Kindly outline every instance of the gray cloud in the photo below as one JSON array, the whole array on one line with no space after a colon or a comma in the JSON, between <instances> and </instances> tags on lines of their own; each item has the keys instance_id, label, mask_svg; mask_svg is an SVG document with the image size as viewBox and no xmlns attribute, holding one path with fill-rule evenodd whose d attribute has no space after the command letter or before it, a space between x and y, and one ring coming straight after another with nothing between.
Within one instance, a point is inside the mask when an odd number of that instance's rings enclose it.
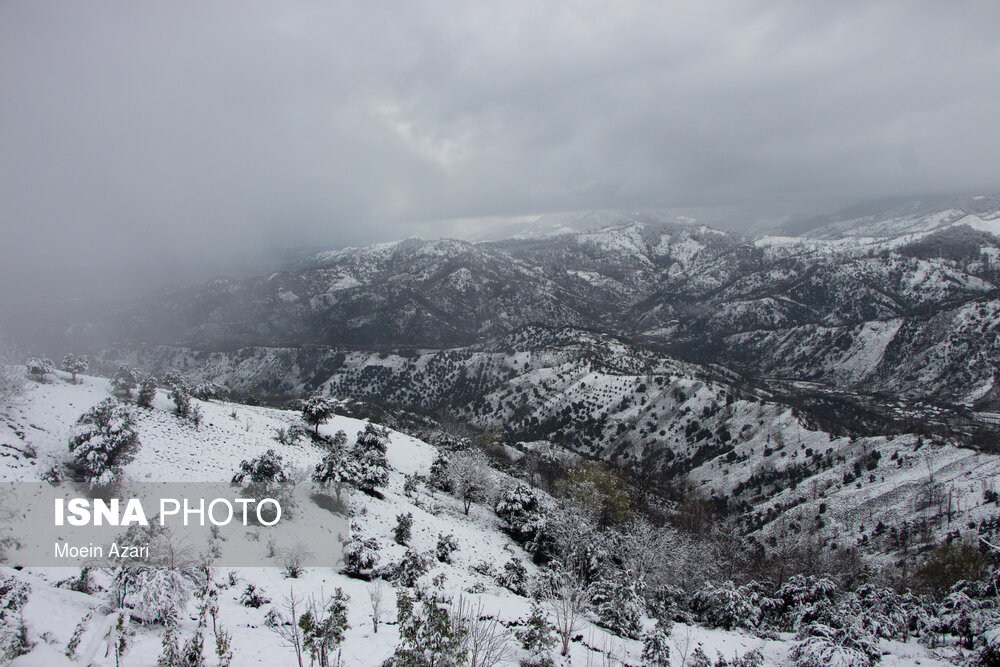
<instances>
[{"instance_id":1,"label":"gray cloud","mask_svg":"<svg viewBox=\"0 0 1000 667\"><path fill-rule=\"evenodd\" d=\"M872 196L997 188L1000 44L991 32L1000 21L997 3L601 2L406 3L282 2L63 3L27 0L0 3L0 280L8 293L48 275L56 288L146 272L151 280L223 269L279 245L359 243L436 230L426 221L590 209L859 199Z\"/></svg>"}]
</instances>

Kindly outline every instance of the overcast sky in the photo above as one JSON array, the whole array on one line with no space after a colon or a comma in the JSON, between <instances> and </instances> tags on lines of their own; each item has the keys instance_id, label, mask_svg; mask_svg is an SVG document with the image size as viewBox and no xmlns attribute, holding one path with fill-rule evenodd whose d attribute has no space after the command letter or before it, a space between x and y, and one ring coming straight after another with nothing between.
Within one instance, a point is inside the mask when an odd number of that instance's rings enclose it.
<instances>
[{"instance_id":1,"label":"overcast sky","mask_svg":"<svg viewBox=\"0 0 1000 667\"><path fill-rule=\"evenodd\" d=\"M591 2L377 2L323 1L65 2L2 0L0 15L0 289L10 291L46 272L56 285L83 284L88 273L119 275L140 266L156 277L218 263L219 267L277 245L344 245L435 231L426 221L573 210L747 203L845 201L899 194L1000 189L1000 43L998 2Z\"/></svg>"}]
</instances>

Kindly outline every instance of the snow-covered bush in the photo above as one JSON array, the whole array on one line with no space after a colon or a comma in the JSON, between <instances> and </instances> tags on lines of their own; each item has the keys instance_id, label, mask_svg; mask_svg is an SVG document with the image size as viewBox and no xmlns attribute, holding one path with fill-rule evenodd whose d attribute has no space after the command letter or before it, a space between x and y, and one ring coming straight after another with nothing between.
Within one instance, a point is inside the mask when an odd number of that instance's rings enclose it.
<instances>
[{"instance_id":1,"label":"snow-covered bush","mask_svg":"<svg viewBox=\"0 0 1000 667\"><path fill-rule=\"evenodd\" d=\"M452 555L458 548L458 543L452 534L439 534L436 545L435 554L438 561L449 564L452 563Z\"/></svg>"},{"instance_id":2,"label":"snow-covered bush","mask_svg":"<svg viewBox=\"0 0 1000 667\"><path fill-rule=\"evenodd\" d=\"M14 577L0 573L0 659L11 660L28 652L30 647L22 617L22 611L28 600L30 592L30 586Z\"/></svg>"},{"instance_id":3,"label":"snow-covered bush","mask_svg":"<svg viewBox=\"0 0 1000 667\"><path fill-rule=\"evenodd\" d=\"M232 478L232 483L244 486L248 491L257 492L266 492L278 484L287 481L287 475L282 466L282 457L274 450L269 449L263 454L249 461L245 460L241 461L239 469Z\"/></svg>"},{"instance_id":4,"label":"snow-covered bush","mask_svg":"<svg viewBox=\"0 0 1000 667\"><path fill-rule=\"evenodd\" d=\"M412 513L400 513L396 518L397 522L393 532L394 541L398 544L403 545L407 545L412 535L413 517Z\"/></svg>"},{"instance_id":5,"label":"snow-covered bush","mask_svg":"<svg viewBox=\"0 0 1000 667\"><path fill-rule=\"evenodd\" d=\"M658 621L653 627L642 635L643 649L642 656L644 663L650 667L670 667L670 628Z\"/></svg>"},{"instance_id":6,"label":"snow-covered bush","mask_svg":"<svg viewBox=\"0 0 1000 667\"><path fill-rule=\"evenodd\" d=\"M11 400L23 392L25 384L25 372L21 367L14 348L0 338L0 407L7 405Z\"/></svg>"},{"instance_id":7,"label":"snow-covered bush","mask_svg":"<svg viewBox=\"0 0 1000 667\"><path fill-rule=\"evenodd\" d=\"M517 595L527 596L528 592L528 580L527 571L523 563L518 558L513 558L507 561L501 571L495 576L499 584Z\"/></svg>"},{"instance_id":8,"label":"snow-covered bush","mask_svg":"<svg viewBox=\"0 0 1000 667\"><path fill-rule=\"evenodd\" d=\"M29 378L38 382L45 382L46 375L52 375L55 371L55 366L51 359L33 357L26 360L25 365L27 372Z\"/></svg>"},{"instance_id":9,"label":"snow-covered bush","mask_svg":"<svg viewBox=\"0 0 1000 667\"><path fill-rule=\"evenodd\" d=\"M271 602L252 582L247 584L239 599L240 604L249 608L258 608Z\"/></svg>"},{"instance_id":10,"label":"snow-covered bush","mask_svg":"<svg viewBox=\"0 0 1000 667\"><path fill-rule=\"evenodd\" d=\"M330 449L323 457L313 470L312 477L313 482L325 487L332 486L339 501L343 490L347 486L356 485L360 478L360 469L356 461L342 449Z\"/></svg>"},{"instance_id":11,"label":"snow-covered bush","mask_svg":"<svg viewBox=\"0 0 1000 667\"><path fill-rule=\"evenodd\" d=\"M448 602L437 590L419 590L412 596L405 591L397 593L397 612L400 641L393 656L384 665L391 667L458 667L465 664L466 655L463 649L461 625L453 621Z\"/></svg>"},{"instance_id":12,"label":"snow-covered bush","mask_svg":"<svg viewBox=\"0 0 1000 667\"><path fill-rule=\"evenodd\" d=\"M144 567L142 568L119 568L115 574L115 586L122 591L121 600L135 615L146 622L165 623L173 616L181 612L192 592L192 582L182 571L175 568Z\"/></svg>"},{"instance_id":13,"label":"snow-covered bush","mask_svg":"<svg viewBox=\"0 0 1000 667\"><path fill-rule=\"evenodd\" d=\"M730 630L736 627L752 629L759 625L762 613L758 603L760 594L750 585L736 587L732 581L727 581L717 586L710 583L693 595L691 601L691 608L698 620L710 626Z\"/></svg>"},{"instance_id":14,"label":"snow-covered bush","mask_svg":"<svg viewBox=\"0 0 1000 667\"><path fill-rule=\"evenodd\" d=\"M73 383L76 384L77 380L77 374L85 372L89 366L88 358L84 355L75 355L68 352L64 357L62 363L62 370L71 374Z\"/></svg>"},{"instance_id":15,"label":"snow-covered bush","mask_svg":"<svg viewBox=\"0 0 1000 667\"><path fill-rule=\"evenodd\" d=\"M522 482L516 482L503 488L497 495L494 505L494 509L497 515L503 522L503 528L514 540L523 545L531 543L536 539L545 526L543 511L538 495L526 484Z\"/></svg>"},{"instance_id":16,"label":"snow-covered bush","mask_svg":"<svg viewBox=\"0 0 1000 667\"><path fill-rule=\"evenodd\" d=\"M393 581L404 587L414 587L419 579L430 570L430 564L426 558L412 549L408 549L404 555L398 562L392 563L380 569L379 574L388 580Z\"/></svg>"},{"instance_id":17,"label":"snow-covered bush","mask_svg":"<svg viewBox=\"0 0 1000 667\"><path fill-rule=\"evenodd\" d=\"M369 573L377 566L379 546L377 540L373 538L364 538L354 537L343 546L344 573L350 576L361 577Z\"/></svg>"},{"instance_id":18,"label":"snow-covered bush","mask_svg":"<svg viewBox=\"0 0 1000 667\"><path fill-rule=\"evenodd\" d=\"M798 635L800 641L793 646L791 653L794 663L798 667L870 667L881 660L881 651L876 638L850 619L844 619L846 622L843 627L836 628L822 623L812 623L802 628Z\"/></svg>"},{"instance_id":19,"label":"snow-covered bush","mask_svg":"<svg viewBox=\"0 0 1000 667\"><path fill-rule=\"evenodd\" d=\"M516 637L530 657L530 661L522 661L522 667L552 667L554 663L551 657L551 652L556 645L557 641L554 628L549 621L544 609L538 602L534 601L531 606L529 615L520 629L515 632Z\"/></svg>"},{"instance_id":20,"label":"snow-covered bush","mask_svg":"<svg viewBox=\"0 0 1000 667\"><path fill-rule=\"evenodd\" d=\"M112 378L112 389L114 394L122 398L131 398L132 392L138 385L135 370L126 365L121 365Z\"/></svg>"},{"instance_id":21,"label":"snow-covered bush","mask_svg":"<svg viewBox=\"0 0 1000 667\"><path fill-rule=\"evenodd\" d=\"M640 590L642 585L627 573L614 572L596 582L592 588L590 603L600 625L617 635L634 639L639 638L642 630L641 621L645 606Z\"/></svg>"},{"instance_id":22,"label":"snow-covered bush","mask_svg":"<svg viewBox=\"0 0 1000 667\"><path fill-rule=\"evenodd\" d=\"M202 401L216 400L223 401L228 400L230 393L229 388L224 385L212 381L199 384L190 391L192 395Z\"/></svg>"},{"instance_id":23,"label":"snow-covered bush","mask_svg":"<svg viewBox=\"0 0 1000 667\"><path fill-rule=\"evenodd\" d=\"M137 405L147 408L151 407L153 399L155 398L157 389L157 381L155 377L151 376L146 376L140 384L136 400Z\"/></svg>"},{"instance_id":24,"label":"snow-covered bush","mask_svg":"<svg viewBox=\"0 0 1000 667\"><path fill-rule=\"evenodd\" d=\"M127 406L109 397L79 417L69 442L69 451L74 454L74 459L84 478L92 485L109 483L118 475L120 468L134 459L140 445L136 423L131 411Z\"/></svg>"}]
</instances>

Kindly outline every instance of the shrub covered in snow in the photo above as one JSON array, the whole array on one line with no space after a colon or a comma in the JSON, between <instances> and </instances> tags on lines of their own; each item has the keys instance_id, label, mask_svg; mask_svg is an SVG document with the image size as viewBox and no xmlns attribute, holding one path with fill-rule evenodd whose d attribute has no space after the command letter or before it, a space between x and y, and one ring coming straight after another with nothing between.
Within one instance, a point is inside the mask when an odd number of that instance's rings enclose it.
<instances>
[{"instance_id":1,"label":"shrub covered in snow","mask_svg":"<svg viewBox=\"0 0 1000 667\"><path fill-rule=\"evenodd\" d=\"M0 573L0 659L10 660L28 652L30 648L22 618L22 610L27 602L30 591L30 586L14 577Z\"/></svg>"},{"instance_id":2,"label":"shrub covered in snow","mask_svg":"<svg viewBox=\"0 0 1000 667\"><path fill-rule=\"evenodd\" d=\"M737 587L732 581L727 581L717 586L710 583L693 595L691 601L692 610L700 621L710 626L730 630L736 627L751 629L759 626L762 614L759 604L760 596L755 586L747 585Z\"/></svg>"},{"instance_id":3,"label":"shrub covered in snow","mask_svg":"<svg viewBox=\"0 0 1000 667\"><path fill-rule=\"evenodd\" d=\"M412 596L404 590L397 593L397 612L399 627L400 641L393 656L384 664L389 667L458 667L465 664L466 655L463 646L461 624L453 622L449 603L437 589L418 589Z\"/></svg>"},{"instance_id":4,"label":"shrub covered in snow","mask_svg":"<svg viewBox=\"0 0 1000 667\"><path fill-rule=\"evenodd\" d=\"M344 572L351 576L363 576L373 570L378 565L378 554L379 548L377 540L373 538L367 538L353 537L344 545L343 550Z\"/></svg>"},{"instance_id":5,"label":"shrub covered in snow","mask_svg":"<svg viewBox=\"0 0 1000 667\"><path fill-rule=\"evenodd\" d=\"M846 619L842 627L837 628L821 623L811 623L801 629L798 635L800 641L792 648L791 655L797 667L869 667L881 660L881 651L876 638L850 619Z\"/></svg>"},{"instance_id":6,"label":"shrub covered in snow","mask_svg":"<svg viewBox=\"0 0 1000 667\"><path fill-rule=\"evenodd\" d=\"M600 625L607 628L617 635L635 639L639 638L642 630L641 621L645 608L641 592L641 583L626 573L615 572L597 581L592 588L590 603Z\"/></svg>"},{"instance_id":7,"label":"shrub covered in snow","mask_svg":"<svg viewBox=\"0 0 1000 667\"><path fill-rule=\"evenodd\" d=\"M74 454L75 463L85 479L92 485L109 483L118 475L121 467L133 460L140 445L136 423L131 411L127 406L109 398L90 409L79 418L69 441L69 451Z\"/></svg>"},{"instance_id":8,"label":"shrub covered in snow","mask_svg":"<svg viewBox=\"0 0 1000 667\"><path fill-rule=\"evenodd\" d=\"M439 534L438 537L435 552L436 557L439 562L450 564L452 562L452 554L459 548L456 538L451 534Z\"/></svg>"},{"instance_id":9,"label":"shrub covered in snow","mask_svg":"<svg viewBox=\"0 0 1000 667\"><path fill-rule=\"evenodd\" d=\"M138 383L135 370L126 365L121 365L112 378L112 389L115 395L124 398L131 398L132 392L137 387Z\"/></svg>"}]
</instances>

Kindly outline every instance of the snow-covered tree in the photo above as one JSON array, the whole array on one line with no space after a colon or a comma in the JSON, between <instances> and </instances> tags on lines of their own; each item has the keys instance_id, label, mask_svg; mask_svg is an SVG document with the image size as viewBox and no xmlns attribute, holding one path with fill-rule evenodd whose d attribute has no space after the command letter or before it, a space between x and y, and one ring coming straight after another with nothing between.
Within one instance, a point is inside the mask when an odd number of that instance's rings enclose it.
<instances>
[{"instance_id":1,"label":"snow-covered tree","mask_svg":"<svg viewBox=\"0 0 1000 667\"><path fill-rule=\"evenodd\" d=\"M482 452L475 450L469 450L454 453L449 461L448 468L451 490L455 497L463 501L464 512L467 516L472 504L488 498L493 486L493 475L488 461Z\"/></svg>"},{"instance_id":2,"label":"snow-covered tree","mask_svg":"<svg viewBox=\"0 0 1000 667\"><path fill-rule=\"evenodd\" d=\"M115 575L115 587L123 591L121 598L124 605L145 622L167 623L171 617L181 612L191 595L193 586L190 578L178 568L160 567L140 567L138 568L118 568Z\"/></svg>"},{"instance_id":3,"label":"snow-covered tree","mask_svg":"<svg viewBox=\"0 0 1000 667\"><path fill-rule=\"evenodd\" d=\"M495 615L489 614L484 608L482 601L473 603L460 596L452 605L452 624L461 638L461 649L465 656L465 664L469 667L497 667L506 664L512 650L511 634Z\"/></svg>"},{"instance_id":4,"label":"snow-covered tree","mask_svg":"<svg viewBox=\"0 0 1000 667\"><path fill-rule=\"evenodd\" d=\"M77 380L77 374L83 373L88 369L89 365L88 358L84 355L75 355L68 352L64 357L62 363L62 370L71 374L73 383L76 384Z\"/></svg>"},{"instance_id":5,"label":"snow-covered tree","mask_svg":"<svg viewBox=\"0 0 1000 667\"><path fill-rule=\"evenodd\" d=\"M523 545L533 542L545 526L542 507L538 495L525 483L518 481L504 487L497 495L494 505L494 509L498 517L503 521L504 529L514 540Z\"/></svg>"},{"instance_id":6,"label":"snow-covered tree","mask_svg":"<svg viewBox=\"0 0 1000 667\"><path fill-rule=\"evenodd\" d=\"M413 516L411 512L397 514L397 522L393 532L394 541L398 544L406 546L411 538L413 522Z\"/></svg>"},{"instance_id":7,"label":"snow-covered tree","mask_svg":"<svg viewBox=\"0 0 1000 667\"><path fill-rule=\"evenodd\" d=\"M466 656L463 650L460 624L453 623L447 600L436 590L419 590L413 595L401 590L397 595L397 613L399 626L400 642L388 664L394 667L459 667L464 665Z\"/></svg>"},{"instance_id":8,"label":"snow-covered tree","mask_svg":"<svg viewBox=\"0 0 1000 667\"><path fill-rule=\"evenodd\" d=\"M548 602L550 610L555 620L555 628L560 641L561 647L560 655L567 655L570 640L580 628L585 610L588 597L586 587L573 574L566 572L558 575L555 579L551 597Z\"/></svg>"},{"instance_id":9,"label":"snow-covered tree","mask_svg":"<svg viewBox=\"0 0 1000 667\"><path fill-rule=\"evenodd\" d=\"M544 609L538 601L534 601L531 606L529 616L515 634L524 649L530 655L530 661L521 662L526 667L553 667L554 663L551 657L551 653L557 642L554 628L549 621Z\"/></svg>"},{"instance_id":10,"label":"snow-covered tree","mask_svg":"<svg viewBox=\"0 0 1000 667\"><path fill-rule=\"evenodd\" d=\"M451 493L451 483L448 470L449 460L445 453L439 452L432 463L429 472L428 480L431 487L447 493Z\"/></svg>"},{"instance_id":11,"label":"snow-covered tree","mask_svg":"<svg viewBox=\"0 0 1000 667\"><path fill-rule=\"evenodd\" d=\"M319 396L313 396L304 403L302 410L303 420L309 425L314 427L315 435L319 435L319 426L327 421L334 415L335 407L334 403L325 397Z\"/></svg>"},{"instance_id":12,"label":"snow-covered tree","mask_svg":"<svg viewBox=\"0 0 1000 667\"><path fill-rule=\"evenodd\" d=\"M298 624L302 632L302 644L304 649L309 652L311 659L320 667L329 667L331 657L344 638L344 633L349 626L347 614L350 597L337 587L333 596L326 600L311 599L309 605L299 618Z\"/></svg>"},{"instance_id":13,"label":"snow-covered tree","mask_svg":"<svg viewBox=\"0 0 1000 667\"><path fill-rule=\"evenodd\" d=\"M136 423L131 411L127 406L109 397L79 417L69 442L69 451L73 453L75 462L86 480L92 485L108 483L116 477L122 467L134 459L140 445Z\"/></svg>"},{"instance_id":14,"label":"snow-covered tree","mask_svg":"<svg viewBox=\"0 0 1000 667\"><path fill-rule=\"evenodd\" d=\"M635 580L628 572L612 572L607 576L598 580L592 587L590 599L590 603L600 625L617 635L634 639L639 638L642 630L641 622L645 607L640 589L642 583Z\"/></svg>"},{"instance_id":15,"label":"snow-covered tree","mask_svg":"<svg viewBox=\"0 0 1000 667\"><path fill-rule=\"evenodd\" d=\"M282 466L282 457L275 450L269 449L263 454L251 460L242 460L239 469L233 476L232 483L240 485L249 491L259 495L274 488L278 484L287 481L288 477Z\"/></svg>"},{"instance_id":16,"label":"snow-covered tree","mask_svg":"<svg viewBox=\"0 0 1000 667\"><path fill-rule=\"evenodd\" d=\"M40 382L44 382L47 375L52 375L55 371L55 365L49 358L43 358L33 357L26 360L25 364L28 376L30 379Z\"/></svg>"},{"instance_id":17,"label":"snow-covered tree","mask_svg":"<svg viewBox=\"0 0 1000 667\"><path fill-rule=\"evenodd\" d=\"M187 418L191 411L191 397L190 392L186 384L181 381L177 381L170 386L169 398L174 402L177 415L182 418Z\"/></svg>"},{"instance_id":18,"label":"snow-covered tree","mask_svg":"<svg viewBox=\"0 0 1000 667\"><path fill-rule=\"evenodd\" d=\"M122 398L131 398L132 392L138 385L135 370L127 365L121 365L112 378L112 389L114 394Z\"/></svg>"},{"instance_id":19,"label":"snow-covered tree","mask_svg":"<svg viewBox=\"0 0 1000 667\"><path fill-rule=\"evenodd\" d=\"M369 423L359 435L351 452L351 456L357 467L358 474L355 486L360 490L369 494L373 493L379 488L388 485L388 462L386 456L388 441L388 431L383 427L378 427Z\"/></svg>"},{"instance_id":20,"label":"snow-covered tree","mask_svg":"<svg viewBox=\"0 0 1000 667\"><path fill-rule=\"evenodd\" d=\"M315 467L312 474L312 480L322 486L333 486L337 499L340 500L343 487L357 485L361 477L360 468L355 459L342 449L332 449L325 454L321 460Z\"/></svg>"},{"instance_id":21,"label":"snow-covered tree","mask_svg":"<svg viewBox=\"0 0 1000 667\"><path fill-rule=\"evenodd\" d=\"M136 401L138 406L147 408L151 407L153 399L155 398L157 389L157 381L155 377L147 375L140 384Z\"/></svg>"},{"instance_id":22,"label":"snow-covered tree","mask_svg":"<svg viewBox=\"0 0 1000 667\"><path fill-rule=\"evenodd\" d=\"M737 586L731 581L727 581L717 586L707 582L704 587L692 596L691 607L701 621L712 627L717 627L730 630L738 626L751 630L759 625L762 614L759 604L759 592L751 585Z\"/></svg>"},{"instance_id":23,"label":"snow-covered tree","mask_svg":"<svg viewBox=\"0 0 1000 667\"><path fill-rule=\"evenodd\" d=\"M0 659L11 660L28 652L30 648L22 616L22 611L28 600L30 592L30 586L13 576L0 573Z\"/></svg>"},{"instance_id":24,"label":"snow-covered tree","mask_svg":"<svg viewBox=\"0 0 1000 667\"><path fill-rule=\"evenodd\" d=\"M643 649L642 658L645 664L651 667L670 667L670 628L658 621L653 627L642 635Z\"/></svg>"},{"instance_id":25,"label":"snow-covered tree","mask_svg":"<svg viewBox=\"0 0 1000 667\"><path fill-rule=\"evenodd\" d=\"M377 540L373 538L364 538L355 536L344 545L343 550L344 572L350 576L362 577L369 573L377 566L379 547Z\"/></svg>"}]
</instances>

